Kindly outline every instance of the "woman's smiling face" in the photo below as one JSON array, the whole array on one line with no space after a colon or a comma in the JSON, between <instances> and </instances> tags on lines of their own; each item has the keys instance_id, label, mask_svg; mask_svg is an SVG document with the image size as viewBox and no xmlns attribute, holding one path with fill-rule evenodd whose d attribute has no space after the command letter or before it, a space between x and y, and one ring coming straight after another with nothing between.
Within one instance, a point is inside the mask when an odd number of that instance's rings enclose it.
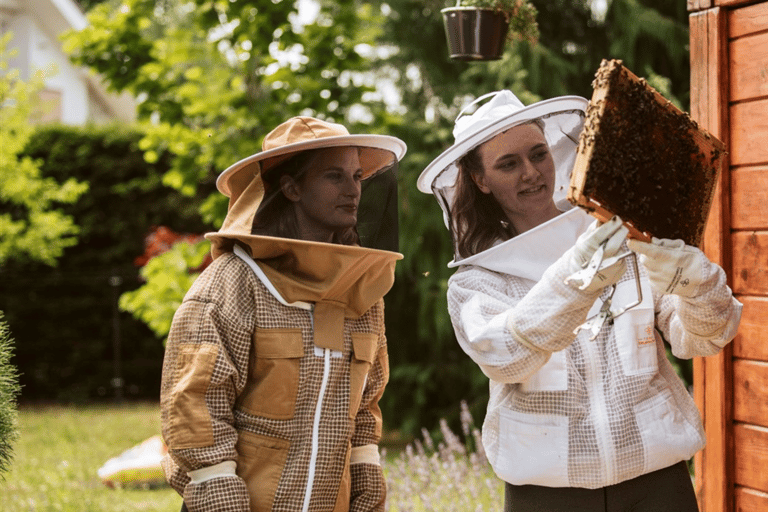
<instances>
[{"instance_id":1,"label":"woman's smiling face","mask_svg":"<svg viewBox=\"0 0 768 512\"><path fill-rule=\"evenodd\" d=\"M532 122L512 128L492 138L479 147L479 154L484 172L471 174L474 182L483 193L492 195L500 205L514 229L519 234L553 218L561 212L556 208L553 198L555 182L555 166L545 137L540 127Z\"/></svg>"}]
</instances>

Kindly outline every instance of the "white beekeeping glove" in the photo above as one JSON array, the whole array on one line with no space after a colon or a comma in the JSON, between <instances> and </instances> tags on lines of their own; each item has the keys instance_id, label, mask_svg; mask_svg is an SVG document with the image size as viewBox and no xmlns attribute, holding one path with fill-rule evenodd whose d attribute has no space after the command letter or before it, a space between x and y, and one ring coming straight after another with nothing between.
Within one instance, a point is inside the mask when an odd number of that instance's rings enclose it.
<instances>
[{"instance_id":1,"label":"white beekeeping glove","mask_svg":"<svg viewBox=\"0 0 768 512\"><path fill-rule=\"evenodd\" d=\"M596 221L592 223L585 233L579 236L573 248L573 253L582 269L566 279L566 283L573 282L581 290L593 292L616 283L626 271L626 264L622 255L617 254L628 233L628 229L624 227L620 218L615 215L611 220L601 225Z\"/></svg>"},{"instance_id":2,"label":"white beekeeping glove","mask_svg":"<svg viewBox=\"0 0 768 512\"><path fill-rule=\"evenodd\" d=\"M697 296L697 291L705 276L705 268L713 265L699 248L686 245L683 240L660 239L653 237L651 243L643 242L636 240L629 240L628 245L630 249L640 255L640 261L646 269L652 286L657 292L688 297Z\"/></svg>"}]
</instances>

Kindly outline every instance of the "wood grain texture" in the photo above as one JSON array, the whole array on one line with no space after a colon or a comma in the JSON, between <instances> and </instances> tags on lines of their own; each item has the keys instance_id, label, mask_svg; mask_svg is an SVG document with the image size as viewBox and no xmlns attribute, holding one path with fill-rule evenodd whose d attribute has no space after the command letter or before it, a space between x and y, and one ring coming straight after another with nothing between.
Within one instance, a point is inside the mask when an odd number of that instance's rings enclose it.
<instances>
[{"instance_id":1,"label":"wood grain texture","mask_svg":"<svg viewBox=\"0 0 768 512\"><path fill-rule=\"evenodd\" d=\"M734 426L735 452L735 480L736 484L763 492L768 492L768 428L760 426L739 423Z\"/></svg>"},{"instance_id":2,"label":"wood grain texture","mask_svg":"<svg viewBox=\"0 0 768 512\"><path fill-rule=\"evenodd\" d=\"M768 163L768 98L733 104L730 108L730 121L731 125L730 142L730 159L731 165L740 166L763 164Z\"/></svg>"},{"instance_id":3,"label":"wood grain texture","mask_svg":"<svg viewBox=\"0 0 768 512\"><path fill-rule=\"evenodd\" d=\"M748 488L737 486L735 490L736 512L745 512L768 511L768 493L763 492Z\"/></svg>"},{"instance_id":4,"label":"wood grain texture","mask_svg":"<svg viewBox=\"0 0 768 512\"><path fill-rule=\"evenodd\" d=\"M768 30L768 2L763 2L737 9L729 10L727 15L728 17L728 30L729 38L736 38L762 31Z\"/></svg>"},{"instance_id":5,"label":"wood grain texture","mask_svg":"<svg viewBox=\"0 0 768 512\"><path fill-rule=\"evenodd\" d=\"M735 359L733 364L734 390L734 420L761 426L768 427L768 386L768 362Z\"/></svg>"},{"instance_id":6,"label":"wood grain texture","mask_svg":"<svg viewBox=\"0 0 768 512\"><path fill-rule=\"evenodd\" d=\"M740 295L768 295L768 231L747 231L743 232L735 232L732 237L733 243L733 291ZM762 325L766 325L765 318Z\"/></svg>"},{"instance_id":7,"label":"wood grain texture","mask_svg":"<svg viewBox=\"0 0 768 512\"><path fill-rule=\"evenodd\" d=\"M730 101L741 101L768 96L768 32L763 32L736 39L729 44L730 57ZM768 14L765 27L768 31Z\"/></svg>"},{"instance_id":8,"label":"wood grain texture","mask_svg":"<svg viewBox=\"0 0 768 512\"><path fill-rule=\"evenodd\" d=\"M731 169L731 225L734 230L755 230L768 229L768 165L753 167Z\"/></svg>"},{"instance_id":9,"label":"wood grain texture","mask_svg":"<svg viewBox=\"0 0 768 512\"><path fill-rule=\"evenodd\" d=\"M733 492L732 382L732 346L728 345L721 353L694 363L695 396L703 411L704 424L708 439L707 446L696 458L696 486L701 512L732 512L735 504ZM700 126L722 140L727 140L728 126L727 19L723 10L714 8L690 15L691 67L691 113ZM731 267L730 226L730 193L727 157L723 164L706 227L703 248L710 259L719 264L729 273Z\"/></svg>"},{"instance_id":10,"label":"wood grain texture","mask_svg":"<svg viewBox=\"0 0 768 512\"><path fill-rule=\"evenodd\" d=\"M739 296L738 298L743 305L742 315L737 336L732 343L734 357L768 362L768 330L767 326L768 318L768 297ZM768 411L768 401L764 407Z\"/></svg>"}]
</instances>

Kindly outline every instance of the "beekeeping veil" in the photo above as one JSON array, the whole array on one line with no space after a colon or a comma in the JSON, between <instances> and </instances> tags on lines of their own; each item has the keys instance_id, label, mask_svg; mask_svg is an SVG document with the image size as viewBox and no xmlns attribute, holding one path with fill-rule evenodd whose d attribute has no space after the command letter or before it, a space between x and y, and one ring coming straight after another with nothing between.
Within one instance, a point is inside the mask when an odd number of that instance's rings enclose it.
<instances>
[{"instance_id":1,"label":"beekeeping veil","mask_svg":"<svg viewBox=\"0 0 768 512\"><path fill-rule=\"evenodd\" d=\"M383 135L351 135L344 126L309 117L294 117L278 126L265 137L261 151L234 164L225 170L217 180L217 189L229 198L228 213L219 232L205 234L212 245L212 256L216 258L233 250L236 243L249 253L284 299L290 302L311 302L315 304L316 318L316 345L339 349L328 344L338 343L344 318L358 318L386 293L393 283L395 262L403 257L397 252L397 210L395 168L407 149L405 143L397 138ZM343 245L252 234L254 219L262 203L283 192L265 187L264 175L300 152L331 147L355 147L358 152L363 182L358 217L358 229L362 246Z\"/></svg>"},{"instance_id":2,"label":"beekeeping veil","mask_svg":"<svg viewBox=\"0 0 768 512\"><path fill-rule=\"evenodd\" d=\"M466 264L480 265L492 270L534 278L543 272L545 258L540 257L542 248L550 248L562 242L564 249L554 248L560 254L575 242L575 237L558 240L553 238L553 233L568 233L573 229L578 235L594 220L579 209L572 209L566 198L580 133L583 126L588 100L577 96L565 96L545 100L526 106L509 90L501 90L481 96L460 113L455 123L454 131L455 143L429 164L419 177L417 185L421 192L434 194L443 211L445 224L450 229L450 221L459 170L457 162L472 149L501 133L518 125L536 120L541 123L556 169L554 200L557 208L568 213L509 240L464 259L456 252L450 267ZM471 114L464 114L469 108L482 104Z\"/></svg>"}]
</instances>

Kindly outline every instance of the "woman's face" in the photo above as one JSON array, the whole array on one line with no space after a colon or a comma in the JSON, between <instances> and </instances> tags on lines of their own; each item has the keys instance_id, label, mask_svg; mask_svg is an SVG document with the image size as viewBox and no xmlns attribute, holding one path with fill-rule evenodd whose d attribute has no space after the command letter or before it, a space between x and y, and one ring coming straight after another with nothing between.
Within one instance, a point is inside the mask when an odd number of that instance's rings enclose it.
<instances>
[{"instance_id":1,"label":"woman's face","mask_svg":"<svg viewBox=\"0 0 768 512\"><path fill-rule=\"evenodd\" d=\"M540 127L534 124L524 124L512 128L489 140L478 148L483 171L471 174L474 182L483 193L493 195L517 233L522 233L560 214L553 201L555 181L555 166L544 135Z\"/></svg>"},{"instance_id":2,"label":"woman's face","mask_svg":"<svg viewBox=\"0 0 768 512\"><path fill-rule=\"evenodd\" d=\"M302 239L316 241L331 242L334 233L356 226L361 190L362 171L359 159L359 153L357 147L339 147L316 150L316 154L309 163L308 170L299 182L285 176L282 183L283 191L287 198L293 202L298 225L299 235Z\"/></svg>"}]
</instances>

